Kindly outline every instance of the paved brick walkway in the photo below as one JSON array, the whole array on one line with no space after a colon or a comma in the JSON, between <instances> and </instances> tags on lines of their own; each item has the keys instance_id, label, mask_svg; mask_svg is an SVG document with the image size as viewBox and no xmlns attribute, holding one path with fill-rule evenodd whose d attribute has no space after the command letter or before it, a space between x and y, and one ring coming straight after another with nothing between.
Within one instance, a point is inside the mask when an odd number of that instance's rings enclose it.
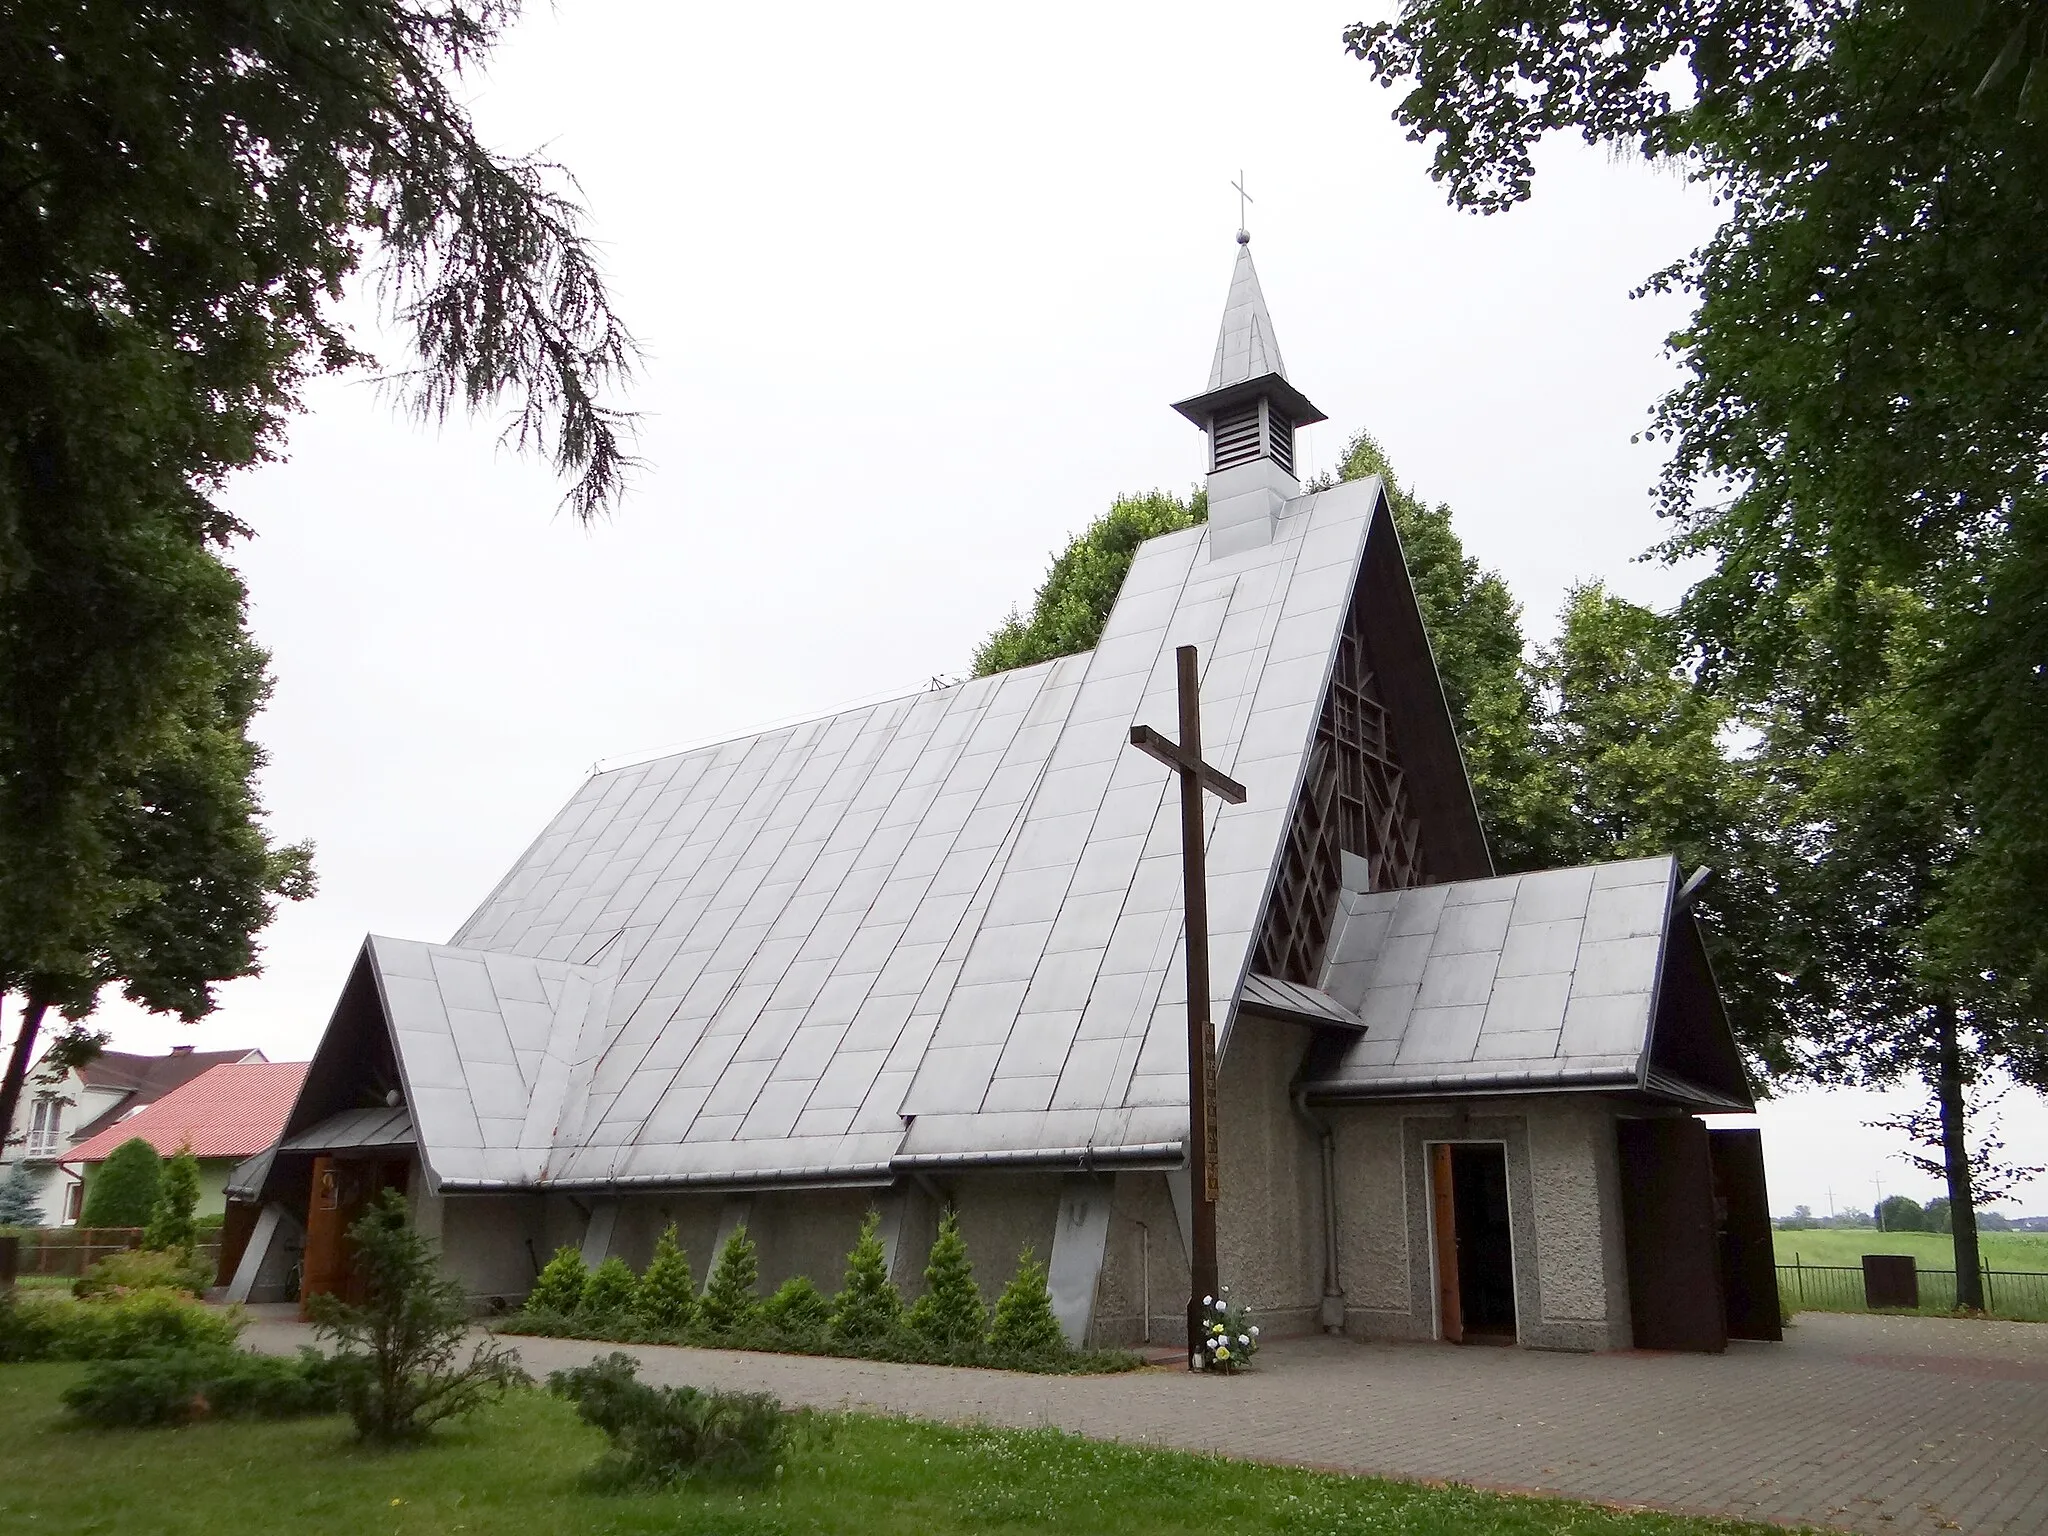
<instances>
[{"instance_id":1,"label":"paved brick walkway","mask_svg":"<svg viewBox=\"0 0 2048 1536\"><path fill-rule=\"evenodd\" d=\"M651 1347L634 1349L649 1380L774 1391L787 1402L1007 1425L1054 1425L1083 1434L1353 1472L1430 1479L1902 1536L1956 1529L1974 1536L2034 1536L2048 1530L2048 1326L1806 1313L1783 1345L1736 1345L1723 1357L1641 1354L1587 1356L1427 1345L1364 1345L1321 1339L1274 1341L1253 1373L1229 1380L1158 1368L1116 1377L1046 1377L826 1359ZM611 1346L532 1338L515 1342L536 1372L578 1362ZM295 1349L307 1336L296 1324L261 1318L249 1338L260 1349Z\"/></svg>"}]
</instances>

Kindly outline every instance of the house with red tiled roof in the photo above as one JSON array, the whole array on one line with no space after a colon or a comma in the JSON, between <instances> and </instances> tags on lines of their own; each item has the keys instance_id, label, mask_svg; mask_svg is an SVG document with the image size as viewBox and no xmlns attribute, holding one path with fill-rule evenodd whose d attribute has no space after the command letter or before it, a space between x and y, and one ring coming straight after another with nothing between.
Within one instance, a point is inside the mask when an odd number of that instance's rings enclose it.
<instances>
[{"instance_id":1,"label":"house with red tiled roof","mask_svg":"<svg viewBox=\"0 0 2048 1536\"><path fill-rule=\"evenodd\" d=\"M264 1053L252 1047L203 1051L181 1044L158 1056L105 1049L80 1067L55 1067L46 1055L32 1068L13 1123L0 1146L0 1174L17 1161L27 1166L33 1178L44 1225L68 1225L75 1221L83 1199L79 1167L65 1162L83 1143L213 1068L222 1064L265 1063Z\"/></svg>"},{"instance_id":2,"label":"house with red tiled roof","mask_svg":"<svg viewBox=\"0 0 2048 1536\"><path fill-rule=\"evenodd\" d=\"M201 1180L200 1217L224 1213L226 1179L237 1163L271 1146L278 1138L304 1077L307 1063L271 1063L258 1060L220 1063L130 1114L115 1118L63 1156L62 1163L80 1175L82 1186L88 1190L98 1166L120 1145L139 1136L166 1158L188 1147L199 1162Z\"/></svg>"}]
</instances>

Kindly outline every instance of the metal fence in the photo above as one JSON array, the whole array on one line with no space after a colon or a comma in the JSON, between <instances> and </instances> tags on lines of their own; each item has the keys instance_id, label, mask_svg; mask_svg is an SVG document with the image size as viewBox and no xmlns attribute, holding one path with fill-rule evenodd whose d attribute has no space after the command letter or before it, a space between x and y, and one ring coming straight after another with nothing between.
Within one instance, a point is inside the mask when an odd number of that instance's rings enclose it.
<instances>
[{"instance_id":1,"label":"metal fence","mask_svg":"<svg viewBox=\"0 0 2048 1536\"><path fill-rule=\"evenodd\" d=\"M1793 1310L1866 1311L1863 1271L1860 1266L1795 1263L1777 1265L1781 1300ZM1994 1316L2025 1321L2048 1321L2048 1273L1987 1270L1983 1270L1986 1311ZM1956 1309L1955 1272L1951 1269L1917 1269L1921 1313L1946 1313Z\"/></svg>"}]
</instances>

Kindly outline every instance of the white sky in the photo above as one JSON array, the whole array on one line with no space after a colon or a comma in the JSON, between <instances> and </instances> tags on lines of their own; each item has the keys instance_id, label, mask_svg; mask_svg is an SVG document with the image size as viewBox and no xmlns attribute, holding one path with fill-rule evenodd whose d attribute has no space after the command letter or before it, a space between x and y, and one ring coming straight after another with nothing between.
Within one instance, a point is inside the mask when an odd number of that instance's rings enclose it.
<instances>
[{"instance_id":1,"label":"white sky","mask_svg":"<svg viewBox=\"0 0 2048 1536\"><path fill-rule=\"evenodd\" d=\"M1711 227L1705 198L1673 177L1569 144L1544 157L1535 204L1494 220L1451 213L1339 33L1374 0L1286 4L766 7L570 0L533 10L476 88L478 121L502 149L545 148L580 177L621 309L644 344L642 477L614 518L586 532L556 513L559 485L497 447L494 423L416 429L360 382L322 384L293 432L290 460L241 478L229 498L259 536L237 553L278 684L260 731L273 756L265 781L276 832L317 841L321 891L269 930L265 976L225 987L219 1012L193 1029L118 1005L103 1010L120 1047L259 1045L277 1060L308 1055L365 931L436 940L451 934L596 762L734 734L962 672L977 641L1037 585L1050 554L1121 492L1191 485L1201 470L1200 436L1166 408L1203 385L1234 254L1235 175L1247 172L1255 253L1292 378L1331 416L1305 443L1309 470L1331 464L1352 429L1369 424L1407 481L1454 506L1467 546L1506 576L1542 636L1570 582L1597 576L1637 600L1671 602L1684 577L1636 558L1659 534L1646 494L1659 458L1630 440L1675 374L1659 347L1684 310L1627 294ZM1859 1123L1880 1111L1856 1096L1798 1095L1764 1114L1774 1207L1869 1204L1875 1190L1935 1193ZM2016 1094L2007 1104L2008 1151L2047 1163L2048 1115Z\"/></svg>"}]
</instances>

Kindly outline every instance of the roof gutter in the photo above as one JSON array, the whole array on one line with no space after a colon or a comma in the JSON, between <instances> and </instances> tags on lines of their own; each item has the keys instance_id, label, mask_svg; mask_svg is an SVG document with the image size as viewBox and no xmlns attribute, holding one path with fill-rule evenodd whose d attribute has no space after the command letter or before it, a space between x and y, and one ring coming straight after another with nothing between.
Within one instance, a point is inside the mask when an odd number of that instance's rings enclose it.
<instances>
[{"instance_id":1,"label":"roof gutter","mask_svg":"<svg viewBox=\"0 0 2048 1536\"><path fill-rule=\"evenodd\" d=\"M1427 1075L1363 1083L1329 1082L1306 1084L1303 1091L1307 1103L1325 1104L1364 1100L1394 1100L1420 1096L1437 1097L1525 1092L1593 1091L1641 1088L1639 1070L1625 1071L1602 1067L1538 1071L1529 1070Z\"/></svg>"},{"instance_id":2,"label":"roof gutter","mask_svg":"<svg viewBox=\"0 0 2048 1536\"><path fill-rule=\"evenodd\" d=\"M900 1176L964 1169L1052 1169L1086 1172L1107 1168L1174 1168L1185 1162L1185 1142L1173 1141L1098 1148L1084 1146L1045 1149L903 1154L889 1160L844 1166L823 1165L687 1174L653 1174L534 1180L445 1178L438 1187L445 1193L619 1192L700 1189L766 1191L887 1186Z\"/></svg>"}]
</instances>

